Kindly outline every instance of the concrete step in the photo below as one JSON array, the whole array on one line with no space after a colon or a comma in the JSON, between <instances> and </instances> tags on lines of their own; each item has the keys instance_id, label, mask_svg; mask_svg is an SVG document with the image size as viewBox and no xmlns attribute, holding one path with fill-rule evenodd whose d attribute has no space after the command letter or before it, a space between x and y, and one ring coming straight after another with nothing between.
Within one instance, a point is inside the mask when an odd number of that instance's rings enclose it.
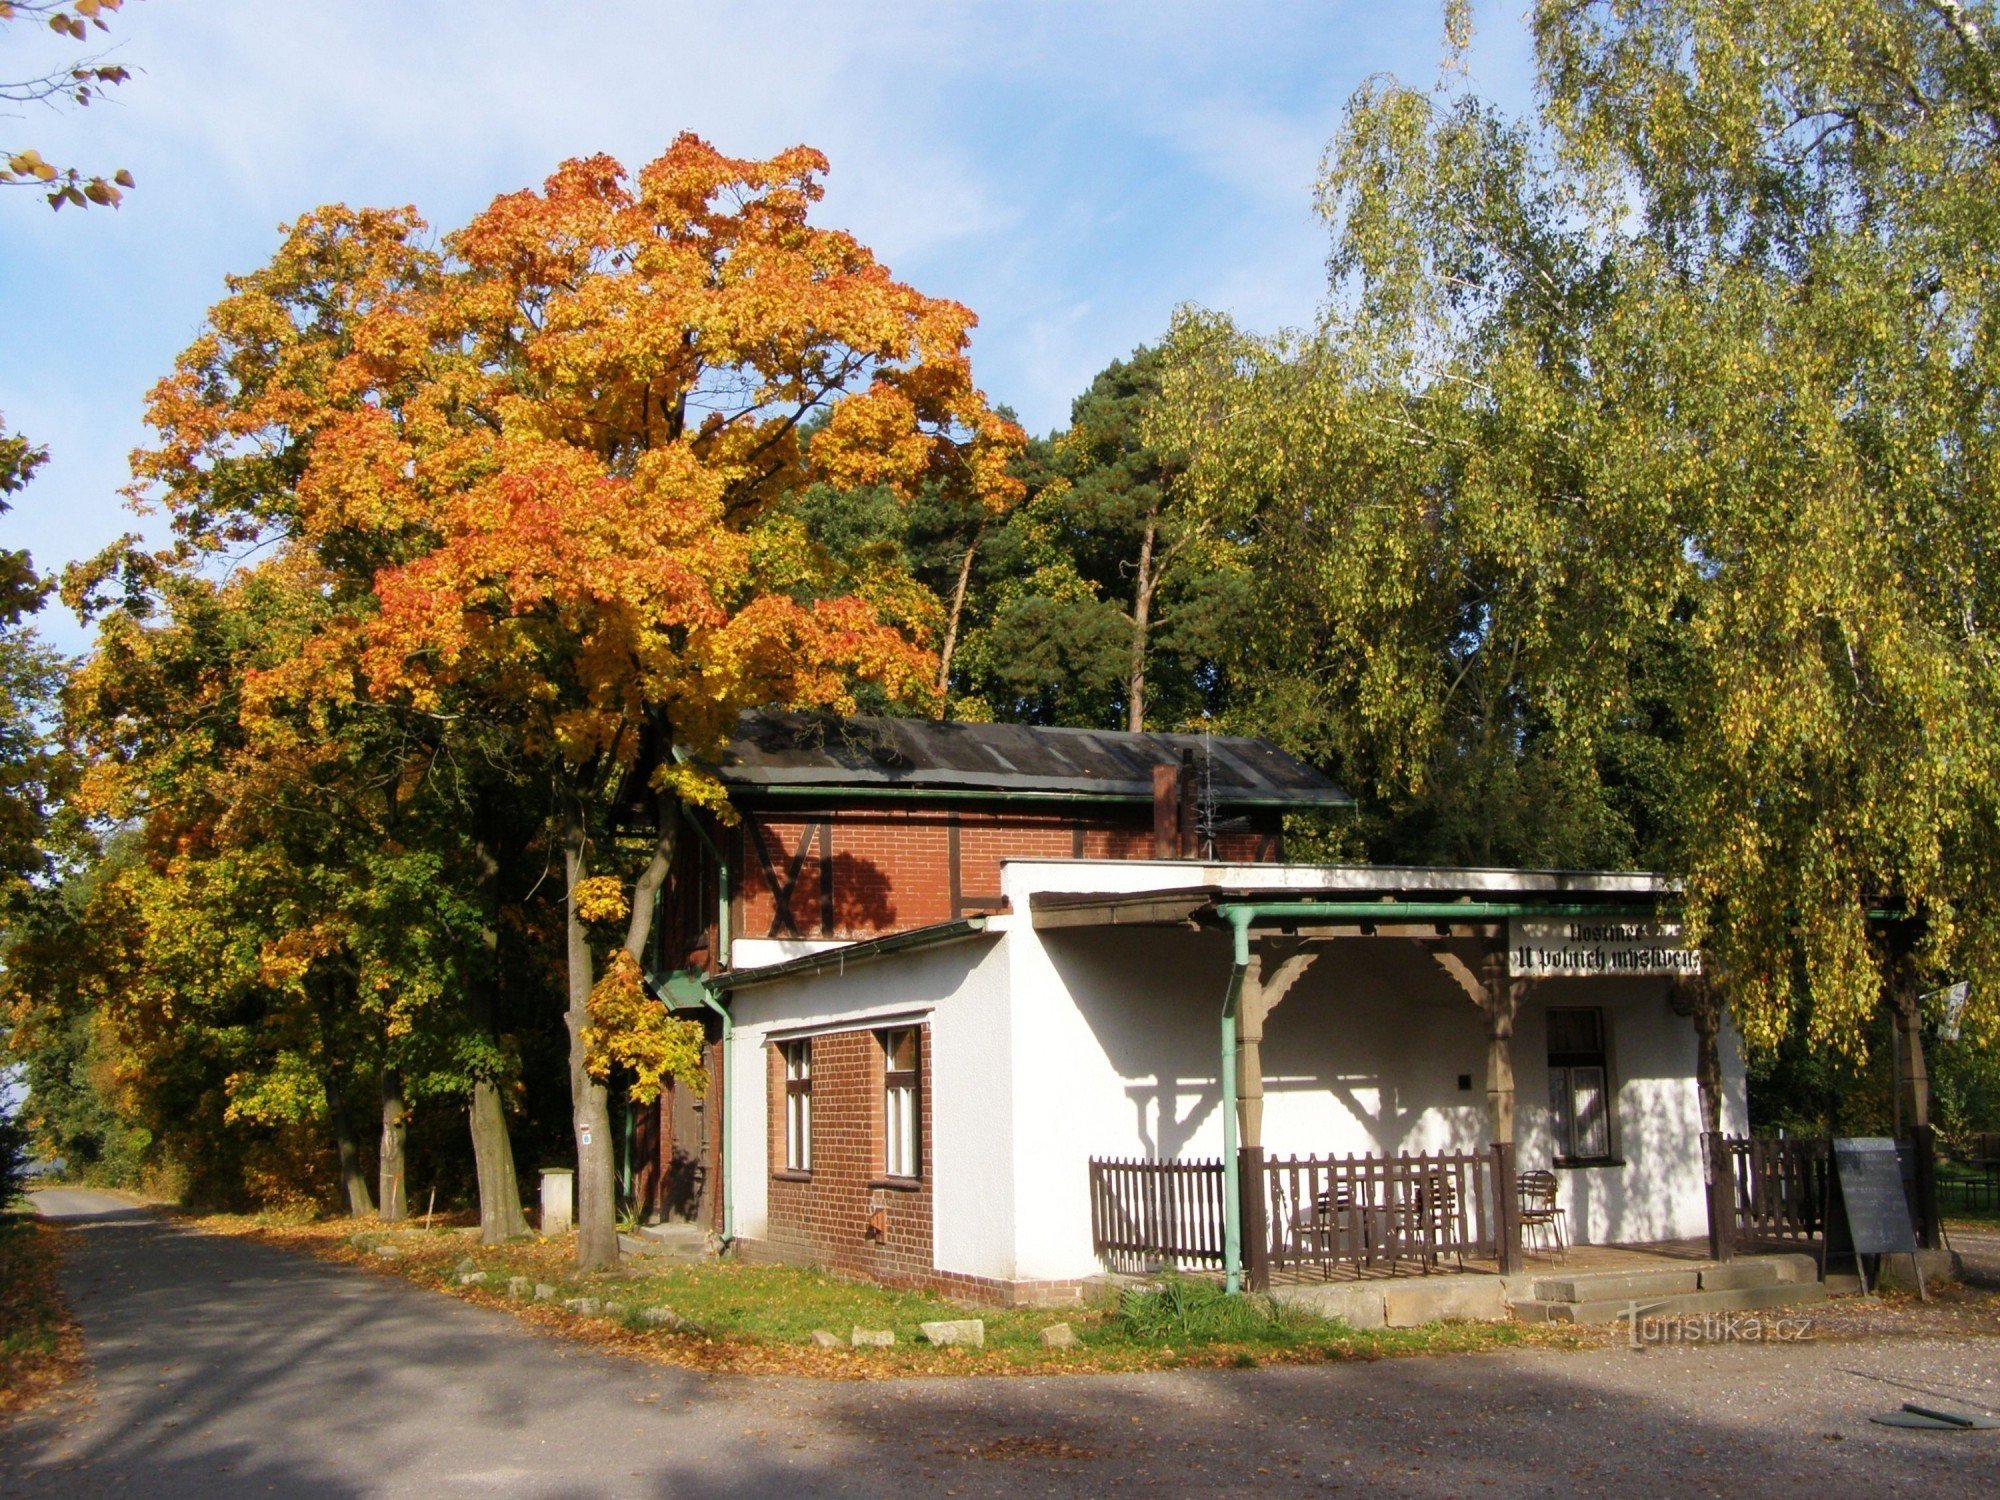
<instances>
[{"instance_id":1,"label":"concrete step","mask_svg":"<svg viewBox=\"0 0 2000 1500\"><path fill-rule=\"evenodd\" d=\"M1690 1264L1684 1268L1594 1272L1559 1276L1536 1276L1534 1283L1534 1299L1554 1302L1581 1302L1629 1298L1646 1298L1699 1291L1699 1266Z\"/></svg>"},{"instance_id":2,"label":"concrete step","mask_svg":"<svg viewBox=\"0 0 2000 1500\"><path fill-rule=\"evenodd\" d=\"M707 1231L699 1226L669 1223L645 1226L635 1235L620 1235L621 1248L628 1253L645 1256L696 1260L713 1258L716 1252L713 1240Z\"/></svg>"},{"instance_id":3,"label":"concrete step","mask_svg":"<svg viewBox=\"0 0 2000 1500\"><path fill-rule=\"evenodd\" d=\"M1687 1292L1662 1296L1579 1301L1529 1300L1513 1303L1512 1311L1518 1320L1588 1324L1614 1322L1636 1313L1641 1316L1680 1316L1764 1310L1803 1305L1825 1300L1826 1288L1818 1282L1781 1283L1725 1290Z\"/></svg>"},{"instance_id":4,"label":"concrete step","mask_svg":"<svg viewBox=\"0 0 2000 1500\"><path fill-rule=\"evenodd\" d=\"M1782 1279L1780 1267L1772 1261L1760 1259L1745 1259L1701 1268L1699 1275L1700 1290L1707 1291L1740 1290L1779 1284Z\"/></svg>"}]
</instances>

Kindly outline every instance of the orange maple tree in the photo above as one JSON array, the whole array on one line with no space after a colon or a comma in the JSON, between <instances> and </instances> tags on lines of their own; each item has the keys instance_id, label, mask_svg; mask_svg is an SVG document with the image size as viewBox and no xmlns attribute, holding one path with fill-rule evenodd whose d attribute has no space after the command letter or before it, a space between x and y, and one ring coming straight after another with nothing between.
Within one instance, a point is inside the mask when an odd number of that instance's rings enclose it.
<instances>
[{"instance_id":1,"label":"orange maple tree","mask_svg":"<svg viewBox=\"0 0 2000 1500\"><path fill-rule=\"evenodd\" d=\"M633 880L622 953L639 959L673 858L680 803L725 807L723 789L704 769L744 709L770 704L850 710L857 683L920 707L934 696L937 601L903 574L825 555L778 503L813 483L952 489L999 510L1018 497L1006 467L1024 439L973 387L967 349L972 313L901 284L852 235L809 222L827 162L804 146L765 160L737 160L686 134L634 176L605 156L566 162L541 189L503 196L431 255L412 216L322 211L307 251L341 266L339 307L254 311L195 345L153 398L161 445L139 459L140 480L172 507L185 550L277 537L365 587L306 648L250 687L268 703L370 695L421 713L503 722L550 777L567 872L570 1071L578 1152L579 1261L599 1265L616 1257L610 1117L588 1037L597 963L576 895L611 859L610 805L637 768L646 772L656 811L649 859Z\"/></svg>"}]
</instances>

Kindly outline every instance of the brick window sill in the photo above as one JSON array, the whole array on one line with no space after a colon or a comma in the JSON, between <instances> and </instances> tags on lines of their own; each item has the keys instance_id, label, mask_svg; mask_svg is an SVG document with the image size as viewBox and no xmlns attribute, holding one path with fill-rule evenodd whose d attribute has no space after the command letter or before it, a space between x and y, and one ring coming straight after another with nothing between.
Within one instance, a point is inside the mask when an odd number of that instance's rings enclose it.
<instances>
[{"instance_id":1,"label":"brick window sill","mask_svg":"<svg viewBox=\"0 0 2000 1500\"><path fill-rule=\"evenodd\" d=\"M907 1192L921 1191L925 1183L919 1178L897 1177L882 1177L870 1181L867 1186L872 1189Z\"/></svg>"},{"instance_id":2,"label":"brick window sill","mask_svg":"<svg viewBox=\"0 0 2000 1500\"><path fill-rule=\"evenodd\" d=\"M772 1171L771 1176L772 1181L797 1182L803 1183L812 1181L812 1172L787 1169Z\"/></svg>"}]
</instances>

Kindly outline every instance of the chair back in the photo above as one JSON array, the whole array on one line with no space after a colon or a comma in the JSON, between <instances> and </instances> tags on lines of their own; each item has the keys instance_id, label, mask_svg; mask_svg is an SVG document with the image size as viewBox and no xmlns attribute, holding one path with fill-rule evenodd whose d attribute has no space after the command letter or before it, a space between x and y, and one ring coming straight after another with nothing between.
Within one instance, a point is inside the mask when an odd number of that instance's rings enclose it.
<instances>
[{"instance_id":1,"label":"chair back","mask_svg":"<svg viewBox=\"0 0 2000 1500\"><path fill-rule=\"evenodd\" d=\"M1517 1185L1522 1206L1526 1211L1547 1212L1554 1210L1557 1191L1557 1181L1553 1172L1545 1169L1536 1169L1519 1174Z\"/></svg>"}]
</instances>

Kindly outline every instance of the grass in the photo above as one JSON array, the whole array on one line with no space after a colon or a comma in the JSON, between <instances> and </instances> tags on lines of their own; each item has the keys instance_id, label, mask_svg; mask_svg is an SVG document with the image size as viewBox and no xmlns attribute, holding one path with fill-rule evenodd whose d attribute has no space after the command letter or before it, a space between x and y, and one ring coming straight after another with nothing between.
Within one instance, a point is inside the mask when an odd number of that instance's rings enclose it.
<instances>
[{"instance_id":1,"label":"grass","mask_svg":"<svg viewBox=\"0 0 2000 1500\"><path fill-rule=\"evenodd\" d=\"M1358 1331L1254 1297L1227 1298L1212 1283L1172 1277L1119 1297L1055 1310L976 1307L787 1266L628 1257L612 1272L576 1273L570 1243L530 1241L483 1248L465 1228L358 1226L350 1221L277 1222L252 1215L192 1219L196 1227L250 1237L325 1259L407 1279L449 1294L503 1308L541 1331L584 1340L636 1358L714 1370L856 1378L951 1374L1045 1374L1306 1363L1492 1349L1530 1344L1572 1347L1600 1342L1596 1332L1559 1325L1436 1323L1413 1329ZM920 1339L920 1323L969 1317L985 1321L985 1347L935 1349ZM892 1347L855 1349L845 1344L853 1328L893 1330ZM1047 1348L1041 1331L1058 1322L1068 1323L1078 1342L1071 1348ZM616 1317L566 1311L563 1301L586 1298L621 1307ZM509 1280L517 1277L555 1289L549 1301L510 1295ZM683 1324L677 1329L646 1325L641 1312L668 1306ZM821 1330L837 1335L843 1347L819 1348L811 1336ZM485 1272L484 1283L461 1283L471 1272Z\"/></svg>"},{"instance_id":2,"label":"grass","mask_svg":"<svg viewBox=\"0 0 2000 1500\"><path fill-rule=\"evenodd\" d=\"M81 1362L81 1341L60 1294L58 1282L61 1231L28 1214L0 1212L0 1415L9 1414L34 1404L68 1379Z\"/></svg>"}]
</instances>

